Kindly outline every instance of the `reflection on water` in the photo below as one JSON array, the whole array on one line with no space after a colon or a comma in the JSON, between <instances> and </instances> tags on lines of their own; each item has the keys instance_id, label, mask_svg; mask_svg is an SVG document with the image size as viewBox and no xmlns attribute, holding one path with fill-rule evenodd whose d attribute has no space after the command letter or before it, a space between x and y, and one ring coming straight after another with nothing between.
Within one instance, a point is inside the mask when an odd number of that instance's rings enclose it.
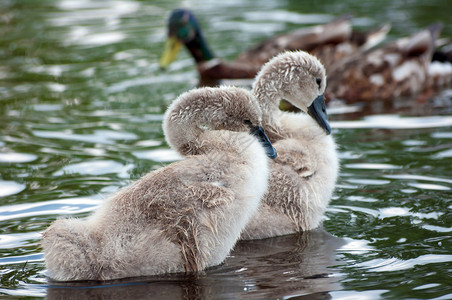
<instances>
[{"instance_id":1,"label":"reflection on water","mask_svg":"<svg viewBox=\"0 0 452 300\"><path fill-rule=\"evenodd\" d=\"M365 117L361 120L355 121L348 121L344 122L338 121L332 122L332 125L336 128L375 128L398 129L416 129L429 128L448 127L452 126L452 116L440 116L418 117L403 117L403 118L398 115L374 115Z\"/></svg>"},{"instance_id":2,"label":"reflection on water","mask_svg":"<svg viewBox=\"0 0 452 300\"><path fill-rule=\"evenodd\" d=\"M445 299L452 298L449 272L452 268L451 245L452 213L452 144L451 89L439 93L430 100L408 99L387 103L378 102L350 106L339 103L329 103L331 122L339 148L342 166L338 187L324 220L324 229L310 233L258 241L240 242L224 264L192 277L173 275L98 283L56 283L47 281L39 240L41 232L57 217L84 217L93 211L109 195L150 171L181 158L165 144L161 126L163 113L167 105L181 93L195 86L199 80L191 59L185 51L166 73L159 72L157 61L166 35L165 18L170 9L181 5L180 1L148 2L130 0L106 1L50 0L23 5L21 0L4 2L0 15L0 154L0 297L67 298L177 298L274 298L347 299L404 298ZM217 56L230 59L256 42L271 35L311 23L322 23L349 11L355 14L354 25L365 30L390 20L393 26L390 39L405 35L438 20L445 22L444 36L452 36L450 13L451 4L440 0L419 0L411 2L409 8L404 1L316 1L308 4L301 1L264 1L257 6L254 1L199 2L195 0L181 3L195 9L207 38ZM235 82L246 86L250 82Z\"/></svg>"},{"instance_id":3,"label":"reflection on water","mask_svg":"<svg viewBox=\"0 0 452 300\"><path fill-rule=\"evenodd\" d=\"M25 189L25 185L17 183L13 181L0 181L0 197L8 196L9 195L16 194L20 192Z\"/></svg>"},{"instance_id":4,"label":"reflection on water","mask_svg":"<svg viewBox=\"0 0 452 300\"><path fill-rule=\"evenodd\" d=\"M234 250L223 265L211 268L201 274L188 277L181 275L173 275L122 280L100 283L87 282L69 283L50 282L47 294L48 299L84 299L91 297L110 299L179 299L241 299L245 298L254 299L275 298L281 295L285 295L289 297L310 295L310 299L324 299L329 291L339 289L338 276L340 276L332 266L336 265L336 251L346 242L319 229L305 234L280 237L254 241L244 241L237 244Z\"/></svg>"}]
</instances>

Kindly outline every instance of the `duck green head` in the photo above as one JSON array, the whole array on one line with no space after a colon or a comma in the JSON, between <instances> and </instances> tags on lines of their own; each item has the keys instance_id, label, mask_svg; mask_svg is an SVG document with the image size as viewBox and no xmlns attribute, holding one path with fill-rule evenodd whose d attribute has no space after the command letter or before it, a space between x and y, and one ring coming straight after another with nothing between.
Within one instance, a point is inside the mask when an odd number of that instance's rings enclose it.
<instances>
[{"instance_id":1,"label":"duck green head","mask_svg":"<svg viewBox=\"0 0 452 300\"><path fill-rule=\"evenodd\" d=\"M168 36L163 53L160 59L160 67L166 69L176 58L180 50L182 43L186 46L197 63L210 60L215 57L214 56L208 47L202 35L200 28L196 19L192 12L186 9L176 9L171 12L168 21Z\"/></svg>"}]
</instances>

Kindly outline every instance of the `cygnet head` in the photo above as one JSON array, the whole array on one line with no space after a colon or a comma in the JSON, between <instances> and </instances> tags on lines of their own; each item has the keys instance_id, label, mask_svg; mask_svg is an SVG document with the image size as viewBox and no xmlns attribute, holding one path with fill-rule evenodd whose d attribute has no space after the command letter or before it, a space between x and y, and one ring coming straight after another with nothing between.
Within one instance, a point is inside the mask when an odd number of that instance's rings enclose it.
<instances>
[{"instance_id":1,"label":"cygnet head","mask_svg":"<svg viewBox=\"0 0 452 300\"><path fill-rule=\"evenodd\" d=\"M264 65L256 77L253 87L253 92L259 101L265 113L271 114L278 109L279 103L281 99L285 99L298 108L303 111L310 114L325 131L328 135L331 131L327 118L324 95L326 87L326 72L324 67L320 61L315 57L303 51L288 51L277 55Z\"/></svg>"},{"instance_id":2,"label":"cygnet head","mask_svg":"<svg viewBox=\"0 0 452 300\"><path fill-rule=\"evenodd\" d=\"M207 130L226 130L238 132L249 132L256 137L263 145L269 157L276 158L276 150L272 147L261 126L262 120L262 112L254 96L248 91L244 89L235 87L225 87L213 88L206 87L202 88L194 89L179 96L168 109L165 115L163 126L168 143L177 150L182 141L189 143L191 139L196 139L198 134Z\"/></svg>"}]
</instances>

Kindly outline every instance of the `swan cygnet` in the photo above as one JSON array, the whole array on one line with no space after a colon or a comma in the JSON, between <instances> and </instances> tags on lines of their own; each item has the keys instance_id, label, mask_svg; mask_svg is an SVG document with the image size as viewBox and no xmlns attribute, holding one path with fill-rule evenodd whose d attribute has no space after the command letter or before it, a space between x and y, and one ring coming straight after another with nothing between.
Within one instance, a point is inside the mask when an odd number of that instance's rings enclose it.
<instances>
[{"instance_id":1,"label":"swan cygnet","mask_svg":"<svg viewBox=\"0 0 452 300\"><path fill-rule=\"evenodd\" d=\"M261 127L261 111L256 100L249 91L238 88L224 87L196 89L183 94L170 106L165 115L164 130L170 144L180 144L190 148L192 143L202 144L203 154L191 156L147 174L130 186L123 189L102 203L98 210L86 219L61 219L54 222L43 234L42 242L49 278L60 281L87 280L102 280L180 272L194 272L222 263L238 239L243 228L255 212L266 190L269 175L268 156L275 157L276 153Z\"/></svg>"},{"instance_id":2,"label":"swan cygnet","mask_svg":"<svg viewBox=\"0 0 452 300\"><path fill-rule=\"evenodd\" d=\"M261 107L263 114L263 126L270 140L278 152L278 157L270 163L271 172L268 189L257 214L252 219L242 234L242 239L258 239L287 234L314 229L320 225L323 216L334 190L339 170L339 160L337 155L335 142L332 137L325 106L324 92L326 87L326 70L317 58L303 51L295 52L285 52L276 56L264 65L254 81L253 92ZM302 111L297 113L279 111L279 103L281 99L285 99Z\"/></svg>"}]
</instances>

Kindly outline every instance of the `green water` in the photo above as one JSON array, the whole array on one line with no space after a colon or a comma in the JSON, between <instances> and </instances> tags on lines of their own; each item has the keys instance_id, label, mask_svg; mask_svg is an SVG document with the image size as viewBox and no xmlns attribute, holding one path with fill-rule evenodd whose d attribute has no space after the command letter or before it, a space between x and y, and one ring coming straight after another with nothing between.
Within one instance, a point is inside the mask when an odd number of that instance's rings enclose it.
<instances>
[{"instance_id":1,"label":"green water","mask_svg":"<svg viewBox=\"0 0 452 300\"><path fill-rule=\"evenodd\" d=\"M452 293L452 95L448 90L418 109L414 98L401 113L382 105L370 111L349 113L331 110L333 132L339 146L342 168L337 190L325 217L323 229L302 235L239 243L225 264L208 270L196 278L164 276L103 283L61 284L47 281L42 251L39 245L40 234L55 219L62 216L87 216L108 195L150 171L177 159L164 141L160 121L167 105L180 94L197 85L197 76L191 58L184 51L166 73L159 72L157 63L166 34L165 19L170 9L184 5L191 7L199 18L208 41L218 57L231 58L263 38L301 26L325 22L343 13L353 12L357 29L367 29L388 21L394 26L389 39L409 34L436 21L445 22L443 36L452 37L451 1L243 1L102 1L75 0L21 1L0 2L0 297L11 299L21 297L58 299L115 298L146 298L187 299L208 298L231 299L248 298L261 299L305 296L311 299L452 299Z\"/></svg>"}]
</instances>

